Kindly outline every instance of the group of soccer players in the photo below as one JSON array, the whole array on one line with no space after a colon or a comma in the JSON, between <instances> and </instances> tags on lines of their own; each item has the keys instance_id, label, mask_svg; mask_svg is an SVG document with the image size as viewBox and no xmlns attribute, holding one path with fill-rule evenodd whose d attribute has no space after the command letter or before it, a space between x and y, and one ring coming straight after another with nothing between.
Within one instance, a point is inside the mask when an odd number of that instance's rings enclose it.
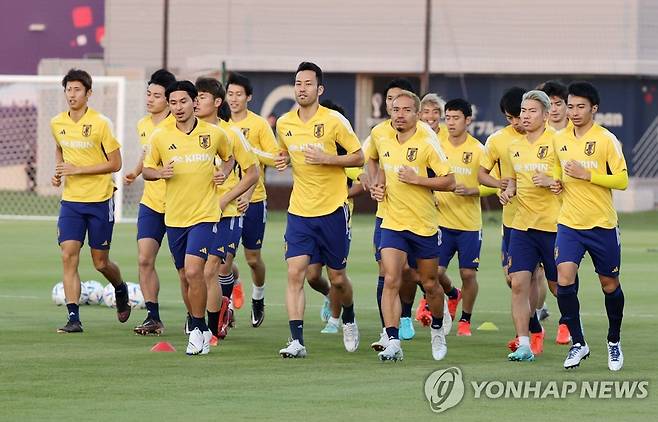
<instances>
[{"instance_id":1,"label":"group of soccer players","mask_svg":"<svg viewBox=\"0 0 658 422\"><path fill-rule=\"evenodd\" d=\"M325 296L325 333L337 333L342 318L343 343L348 353L358 350L360 337L355 314L352 286L346 271L351 238L349 197L365 191L378 203L373 240L379 272L376 290L382 329L380 339L371 345L383 362L403 359L401 342L415 336L411 314L417 286L424 292L415 318L430 329L432 357L439 361L447 355L447 339L460 301L463 309L456 328L459 336L471 336L471 318L478 292L477 273L482 237L480 197L497 194L503 206L502 267L511 290L512 314L516 336L510 343L509 361L531 361L543 351L544 331L540 321L547 289L556 296L561 315L556 343L571 344L563 367L574 368L590 355L580 322L577 271L585 252L591 255L604 293L609 322L607 341L608 367L615 372L624 365L619 336L625 299L619 282L620 242L610 189L626 189L628 177L620 143L613 134L593 121L600 102L597 90L588 82L574 82L568 87L552 80L531 91L511 87L501 98L500 107L510 125L491 135L484 146L468 132L473 108L464 98L445 101L434 93L418 98L408 80L395 78L386 89L386 105L390 118L375 126L362 146L339 106L319 104L324 90L322 69L312 62L301 62L294 76L295 109L280 117L274 135L266 120L247 109L253 90L246 76L231 73L226 88L216 79L178 80L167 70L155 71L147 85L147 114L137 125L144 154L123 182L130 185L141 174L145 182L137 223L139 277L148 317L133 330L142 335L164 333L158 305L159 281L154 262L166 232L187 313L188 355L206 354L231 328L237 267L232 263L241 241L252 276L252 327L259 327L264 318L265 267L261 255L266 219L264 167L292 168L293 185L284 239L288 281L285 295L291 337L278 354L289 359L307 355L303 332L306 281ZM108 259L113 226L113 173L121 167L120 148L107 118L87 106L93 81L86 71L71 69L62 82L70 109L52 119L51 126L56 143L56 167L52 185L64 184L57 236L61 248L68 321L58 332L82 332L78 305L80 282L77 270L81 247L88 232L94 266L115 286L118 321L126 322L130 314L127 291L118 267ZM455 287L445 271L457 253L462 288ZM325 266L329 281L321 276Z\"/></svg>"}]
</instances>

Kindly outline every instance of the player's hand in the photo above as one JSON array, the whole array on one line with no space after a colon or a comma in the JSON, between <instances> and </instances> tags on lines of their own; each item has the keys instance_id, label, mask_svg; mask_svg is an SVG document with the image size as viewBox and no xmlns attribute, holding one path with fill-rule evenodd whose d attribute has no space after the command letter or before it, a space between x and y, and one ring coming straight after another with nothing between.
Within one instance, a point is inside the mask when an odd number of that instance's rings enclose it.
<instances>
[{"instance_id":1,"label":"player's hand","mask_svg":"<svg viewBox=\"0 0 658 422\"><path fill-rule=\"evenodd\" d=\"M56 174L52 176L51 181L52 186L57 187L61 186L61 176L60 176Z\"/></svg>"},{"instance_id":2,"label":"player's hand","mask_svg":"<svg viewBox=\"0 0 658 422\"><path fill-rule=\"evenodd\" d=\"M470 196L474 195L479 194L479 189L475 188L467 188L465 185L461 184L457 184L453 192L458 195L463 196Z\"/></svg>"},{"instance_id":3,"label":"player's hand","mask_svg":"<svg viewBox=\"0 0 658 422\"><path fill-rule=\"evenodd\" d=\"M419 177L416 173L411 167L407 166L402 166L398 172L398 178L400 182L411 184L417 184Z\"/></svg>"},{"instance_id":4,"label":"player's hand","mask_svg":"<svg viewBox=\"0 0 658 422\"><path fill-rule=\"evenodd\" d=\"M288 154L287 153L282 151L279 154L275 159L275 167L276 167L278 171L284 171L288 166L290 162L290 158Z\"/></svg>"},{"instance_id":5,"label":"player's hand","mask_svg":"<svg viewBox=\"0 0 658 422\"><path fill-rule=\"evenodd\" d=\"M514 195L513 192L512 192L508 190L504 190L499 196L499 200L502 205L507 205L511 200Z\"/></svg>"},{"instance_id":6,"label":"player's hand","mask_svg":"<svg viewBox=\"0 0 658 422\"><path fill-rule=\"evenodd\" d=\"M564 172L571 177L588 181L591 180L591 172L583 167L580 163L574 160L569 160L566 164L564 168Z\"/></svg>"},{"instance_id":7,"label":"player's hand","mask_svg":"<svg viewBox=\"0 0 658 422\"><path fill-rule=\"evenodd\" d=\"M67 176L79 174L80 171L79 168L69 163L63 162L62 163L58 163L56 166L56 175L63 176Z\"/></svg>"},{"instance_id":8,"label":"player's hand","mask_svg":"<svg viewBox=\"0 0 658 422\"><path fill-rule=\"evenodd\" d=\"M365 191L369 191L370 189L370 181L368 175L365 173L360 174L357 179L359 183L360 183L364 190Z\"/></svg>"},{"instance_id":9,"label":"player's hand","mask_svg":"<svg viewBox=\"0 0 658 422\"><path fill-rule=\"evenodd\" d=\"M215 171L213 175L213 182L217 185L222 185L225 181L227 177L225 173L224 173L222 169L215 169Z\"/></svg>"},{"instance_id":10,"label":"player's hand","mask_svg":"<svg viewBox=\"0 0 658 422\"><path fill-rule=\"evenodd\" d=\"M385 185L381 184L370 185L370 190L371 198L377 201L377 202L381 202L384 200L385 194Z\"/></svg>"},{"instance_id":11,"label":"player's hand","mask_svg":"<svg viewBox=\"0 0 658 422\"><path fill-rule=\"evenodd\" d=\"M160 170L160 178L163 179L170 179L174 174L174 160L171 160L169 163Z\"/></svg>"},{"instance_id":12,"label":"player's hand","mask_svg":"<svg viewBox=\"0 0 658 422\"><path fill-rule=\"evenodd\" d=\"M510 180L509 178L501 178L500 181L500 188L502 191L506 190L509 184Z\"/></svg>"},{"instance_id":13,"label":"player's hand","mask_svg":"<svg viewBox=\"0 0 658 422\"><path fill-rule=\"evenodd\" d=\"M226 199L226 195L222 195L220 198L219 204L221 212L222 211L224 211L227 206L229 202Z\"/></svg>"},{"instance_id":14,"label":"player's hand","mask_svg":"<svg viewBox=\"0 0 658 422\"><path fill-rule=\"evenodd\" d=\"M245 193L237 198L237 206L238 212L242 213L246 212L249 206L250 202L250 197L249 199Z\"/></svg>"},{"instance_id":15,"label":"player's hand","mask_svg":"<svg viewBox=\"0 0 658 422\"><path fill-rule=\"evenodd\" d=\"M541 172L535 171L535 172L532 177L532 180L535 185L539 187L550 187L554 180L553 178Z\"/></svg>"},{"instance_id":16,"label":"player's hand","mask_svg":"<svg viewBox=\"0 0 658 422\"><path fill-rule=\"evenodd\" d=\"M557 180L554 180L552 184L549 187L552 193L553 192L555 194L559 194L562 192L563 188L561 181Z\"/></svg>"},{"instance_id":17,"label":"player's hand","mask_svg":"<svg viewBox=\"0 0 658 422\"><path fill-rule=\"evenodd\" d=\"M324 152L321 148L315 146L309 145L304 151L305 163L315 165L320 165L327 164L329 155Z\"/></svg>"},{"instance_id":18,"label":"player's hand","mask_svg":"<svg viewBox=\"0 0 658 422\"><path fill-rule=\"evenodd\" d=\"M124 185L130 185L136 180L137 176L138 175L134 172L131 172L124 175Z\"/></svg>"}]
</instances>

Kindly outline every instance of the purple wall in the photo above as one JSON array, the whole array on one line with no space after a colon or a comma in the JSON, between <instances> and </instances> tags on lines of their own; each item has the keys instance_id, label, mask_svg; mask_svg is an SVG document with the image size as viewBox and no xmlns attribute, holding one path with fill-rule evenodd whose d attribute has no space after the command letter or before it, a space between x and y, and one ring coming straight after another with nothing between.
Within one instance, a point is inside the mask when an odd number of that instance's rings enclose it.
<instances>
[{"instance_id":1,"label":"purple wall","mask_svg":"<svg viewBox=\"0 0 658 422\"><path fill-rule=\"evenodd\" d=\"M36 74L39 61L43 58L69 58L102 57L103 49L101 44L104 33L104 0L0 0L0 10L3 16L0 35L0 74ZM28 29L29 24L45 24L46 28L41 32L33 32Z\"/></svg>"}]
</instances>

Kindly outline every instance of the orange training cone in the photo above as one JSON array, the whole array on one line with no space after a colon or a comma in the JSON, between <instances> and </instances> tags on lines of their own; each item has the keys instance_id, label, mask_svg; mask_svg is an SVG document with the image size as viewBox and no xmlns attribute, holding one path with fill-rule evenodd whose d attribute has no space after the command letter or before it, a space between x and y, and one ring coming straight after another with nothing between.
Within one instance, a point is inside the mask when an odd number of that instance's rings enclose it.
<instances>
[{"instance_id":1,"label":"orange training cone","mask_svg":"<svg viewBox=\"0 0 658 422\"><path fill-rule=\"evenodd\" d=\"M151 349L152 352L176 352L176 350L172 344L168 342L157 342Z\"/></svg>"}]
</instances>

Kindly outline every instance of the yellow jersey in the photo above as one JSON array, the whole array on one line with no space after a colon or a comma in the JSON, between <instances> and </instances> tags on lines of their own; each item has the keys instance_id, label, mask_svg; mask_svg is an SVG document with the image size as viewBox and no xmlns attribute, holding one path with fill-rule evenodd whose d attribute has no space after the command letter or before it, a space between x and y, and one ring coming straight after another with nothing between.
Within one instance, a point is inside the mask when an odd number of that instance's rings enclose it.
<instances>
[{"instance_id":1,"label":"yellow jersey","mask_svg":"<svg viewBox=\"0 0 658 422\"><path fill-rule=\"evenodd\" d=\"M431 236L438 232L437 212L432 191L425 187L409 184L399 181L398 176L399 169L403 166L411 167L419 176L428 177L430 168L437 176L445 176L451 172L447 159L439 144L437 136L430 127L423 123L418 125L413 136L401 145L396 136L379 138L378 142L371 142L368 153L368 158L377 159L386 176L386 192L384 200L384 214L381 227L397 231L409 231L421 236Z\"/></svg>"},{"instance_id":2,"label":"yellow jersey","mask_svg":"<svg viewBox=\"0 0 658 422\"><path fill-rule=\"evenodd\" d=\"M297 216L310 217L328 215L346 203L347 197L347 181L344 168L336 166L314 165L305 163L304 150L310 146L318 147L328 154L337 155L339 145L343 147L347 154L355 153L362 148L347 119L339 113L320 105L315 115L305 123L301 121L296 110L290 111L279 118L276 125L277 137L280 147L289 153L291 162L293 178L293 185L288 212Z\"/></svg>"},{"instance_id":3,"label":"yellow jersey","mask_svg":"<svg viewBox=\"0 0 658 422\"><path fill-rule=\"evenodd\" d=\"M452 192L442 192L436 191L435 195L438 207L438 221L440 226L452 229L468 231L478 231L482 228L480 196L468 196L458 195ZM468 188L479 188L478 172L484 147L478 140L468 133L467 138L462 144L456 146L451 143L448 138L440 139L440 144L458 184L462 184Z\"/></svg>"},{"instance_id":4,"label":"yellow jersey","mask_svg":"<svg viewBox=\"0 0 658 422\"><path fill-rule=\"evenodd\" d=\"M140 202L155 211L161 213L165 213L165 196L166 184L165 180L145 181L143 194ZM175 118L170 114L156 125L154 125L150 114L140 119L137 124L137 130L139 138L145 157L150 153L150 137L155 128L170 124L175 124Z\"/></svg>"},{"instance_id":5,"label":"yellow jersey","mask_svg":"<svg viewBox=\"0 0 658 422\"><path fill-rule=\"evenodd\" d=\"M449 134L447 127L445 123L439 123L439 130L437 134L438 137L440 141L448 140Z\"/></svg>"},{"instance_id":6,"label":"yellow jersey","mask_svg":"<svg viewBox=\"0 0 658 422\"><path fill-rule=\"evenodd\" d=\"M235 163L233 169L225 181L222 185L217 186L217 192L219 198L228 192L237 185L242 177L242 170L259 164L258 160L252 152L248 142L245 138L242 131L236 127L225 121L220 119L219 125L225 132L229 141L230 149L230 153L235 159ZM238 210L236 198L227 205L222 213L222 217L232 217L242 215Z\"/></svg>"},{"instance_id":7,"label":"yellow jersey","mask_svg":"<svg viewBox=\"0 0 658 422\"><path fill-rule=\"evenodd\" d=\"M557 218L561 204L558 196L551 192L549 188L536 186L532 180L533 175L538 172L552 177L556 160L556 156L554 148L554 131L547 128L538 139L531 143L523 136L512 141L509 146L509 154L512 165L512 173L516 181L516 198L517 205L515 214L510 227L519 230L533 229L550 232L557 232Z\"/></svg>"},{"instance_id":8,"label":"yellow jersey","mask_svg":"<svg viewBox=\"0 0 658 422\"><path fill-rule=\"evenodd\" d=\"M156 129L151 136L151 147L149 155L145 158L144 168L158 168L174 161L174 174L170 179L166 179L165 212L165 224L170 227L190 227L201 222L218 222L221 215L217 193L213 178L215 167L215 158L217 154L224 162L231 157L230 144L223 129L196 118L195 126L189 134L183 133L174 125L165 125Z\"/></svg>"},{"instance_id":9,"label":"yellow jersey","mask_svg":"<svg viewBox=\"0 0 658 422\"><path fill-rule=\"evenodd\" d=\"M396 130L393 128L391 118L381 122L372 128L369 136L364 143L364 154L368 157L368 153L366 149L371 147L372 142L379 143L380 139L393 137L394 139L397 134ZM384 202L377 202L376 217L383 218L384 214Z\"/></svg>"},{"instance_id":10,"label":"yellow jersey","mask_svg":"<svg viewBox=\"0 0 658 422\"><path fill-rule=\"evenodd\" d=\"M64 161L78 167L96 165L107 161L107 154L119 149L120 145L114 135L111 121L106 116L89 107L78 122L74 122L67 112L63 112L52 118L50 123L51 131L57 145L61 148ZM106 174L65 176L62 200L77 202L102 202L112 197L115 187L111 173Z\"/></svg>"},{"instance_id":11,"label":"yellow jersey","mask_svg":"<svg viewBox=\"0 0 658 422\"><path fill-rule=\"evenodd\" d=\"M616 174L627 172L627 168L621 145L616 136L600 125L595 123L581 138L576 138L573 130L564 129L555 135L555 148L559 161L563 191L561 195L563 203L558 218L558 223L574 229L590 229L595 227L610 228L616 227L618 223L617 214L613 205L611 189L594 184L589 181L573 178L561 171L569 160L575 160L594 174Z\"/></svg>"},{"instance_id":12,"label":"yellow jersey","mask_svg":"<svg viewBox=\"0 0 658 422\"><path fill-rule=\"evenodd\" d=\"M279 150L274 133L266 120L258 114L248 111L247 118L237 122L229 120L230 124L238 128L242 133L249 143L252 151L258 158L260 165L259 179L251 199L250 203L259 202L265 200L267 196L265 188L265 166L274 166L274 160L278 154Z\"/></svg>"},{"instance_id":13,"label":"yellow jersey","mask_svg":"<svg viewBox=\"0 0 658 422\"><path fill-rule=\"evenodd\" d=\"M511 124L490 135L485 144L485 149L480 162L481 166L490 171L497 167L496 173L502 178L507 178L511 177L511 164L509 159L508 148L511 141L523 135L516 131ZM512 198L511 202L503 208L502 217L503 226L510 227L516 211L516 199Z\"/></svg>"}]
</instances>

